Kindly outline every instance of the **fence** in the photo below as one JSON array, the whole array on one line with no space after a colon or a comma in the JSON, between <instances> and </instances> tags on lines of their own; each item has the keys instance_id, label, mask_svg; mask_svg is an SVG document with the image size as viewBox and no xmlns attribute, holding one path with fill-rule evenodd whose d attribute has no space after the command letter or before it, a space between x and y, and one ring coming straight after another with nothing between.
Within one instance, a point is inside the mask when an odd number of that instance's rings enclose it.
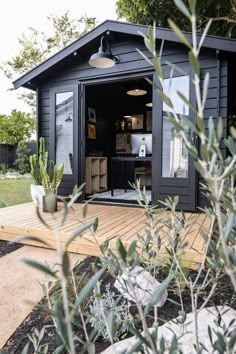
<instances>
[{"instance_id":1,"label":"fence","mask_svg":"<svg viewBox=\"0 0 236 354\"><path fill-rule=\"evenodd\" d=\"M17 147L15 145L1 144L0 145L0 164L3 163L5 163L6 164L8 168L15 168L14 163L16 159L16 151ZM27 147L31 150L29 153L29 155L36 153L36 149L37 149L36 143L27 143Z\"/></svg>"}]
</instances>

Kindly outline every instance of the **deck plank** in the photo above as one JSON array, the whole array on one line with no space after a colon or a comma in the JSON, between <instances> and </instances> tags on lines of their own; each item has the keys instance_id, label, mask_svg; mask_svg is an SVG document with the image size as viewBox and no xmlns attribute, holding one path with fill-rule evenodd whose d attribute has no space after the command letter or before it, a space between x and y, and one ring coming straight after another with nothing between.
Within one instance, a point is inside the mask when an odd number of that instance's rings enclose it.
<instances>
[{"instance_id":1,"label":"deck plank","mask_svg":"<svg viewBox=\"0 0 236 354\"><path fill-rule=\"evenodd\" d=\"M81 238L79 237L70 245L69 250L76 253L99 256L100 252L98 245L103 243L108 238L112 238L109 245L115 250L116 239L120 238L125 246L129 246L133 240L137 239L137 234L145 235L147 219L143 209L128 207L88 204L88 214L84 220L82 216L82 204L75 204L75 212L70 211L67 219L64 225L60 226L60 233L62 244L64 247L70 235L83 223L91 221L98 217L99 223L95 237L90 231L86 231ZM47 229L38 218L36 212L33 202L24 204L0 209L0 239L5 240L10 240L17 236L35 236L40 237L48 243L48 247L54 249L56 244L53 229L53 223L52 216L47 213L42 213L44 219L52 228L51 230ZM201 261L204 253L205 243L200 234L200 227L203 227L207 233L211 225L211 221L209 217L202 213L185 213L186 220L195 215L196 219L189 227L188 229L181 232L181 240L189 242L185 256L185 260L191 263L195 268L197 263ZM170 232L164 224L162 229L159 233L163 240L163 245L168 246L169 240L166 233ZM60 203L58 212L55 215L60 224L63 216L62 205ZM157 215L161 223L163 219L169 216L169 212L164 211ZM28 245L39 246L35 241L24 241ZM160 226L159 222L156 227Z\"/></svg>"}]
</instances>

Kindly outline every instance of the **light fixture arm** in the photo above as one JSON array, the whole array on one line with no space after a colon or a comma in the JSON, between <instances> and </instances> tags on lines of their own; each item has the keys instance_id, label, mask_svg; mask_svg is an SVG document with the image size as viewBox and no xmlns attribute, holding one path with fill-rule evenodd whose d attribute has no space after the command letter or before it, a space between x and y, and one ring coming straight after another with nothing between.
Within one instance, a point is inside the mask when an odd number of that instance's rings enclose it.
<instances>
[{"instance_id":1,"label":"light fixture arm","mask_svg":"<svg viewBox=\"0 0 236 354\"><path fill-rule=\"evenodd\" d=\"M109 33L108 32L100 38L100 45L97 53L92 54L89 60L89 64L93 67L98 68L110 68L114 66L116 64L120 62L119 57L115 56L112 54L110 46L107 37Z\"/></svg>"},{"instance_id":2,"label":"light fixture arm","mask_svg":"<svg viewBox=\"0 0 236 354\"><path fill-rule=\"evenodd\" d=\"M107 35L105 35L101 37L100 44L99 52L105 52L105 45L106 43L106 47L109 53L112 57L116 64L119 63L120 60L119 57L113 55L111 51L111 50L107 37Z\"/></svg>"}]
</instances>

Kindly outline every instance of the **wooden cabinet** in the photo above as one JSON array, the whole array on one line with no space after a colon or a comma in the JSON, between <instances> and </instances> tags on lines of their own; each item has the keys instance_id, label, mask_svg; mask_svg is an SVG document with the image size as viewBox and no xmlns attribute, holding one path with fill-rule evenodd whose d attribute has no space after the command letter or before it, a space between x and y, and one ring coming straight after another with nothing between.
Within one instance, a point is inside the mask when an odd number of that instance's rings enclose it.
<instances>
[{"instance_id":1,"label":"wooden cabinet","mask_svg":"<svg viewBox=\"0 0 236 354\"><path fill-rule=\"evenodd\" d=\"M107 158L105 157L86 157L86 178L85 176L86 185L85 190L87 194L91 194L99 192L102 192L107 190Z\"/></svg>"}]
</instances>

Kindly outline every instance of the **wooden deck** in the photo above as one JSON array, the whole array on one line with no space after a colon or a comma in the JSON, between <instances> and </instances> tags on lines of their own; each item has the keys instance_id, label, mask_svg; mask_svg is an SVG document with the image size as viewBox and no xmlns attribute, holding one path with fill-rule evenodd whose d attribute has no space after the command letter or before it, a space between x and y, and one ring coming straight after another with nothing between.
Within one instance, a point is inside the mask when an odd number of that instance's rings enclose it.
<instances>
[{"instance_id":1,"label":"wooden deck","mask_svg":"<svg viewBox=\"0 0 236 354\"><path fill-rule=\"evenodd\" d=\"M144 235L147 221L143 209L126 207L90 204L88 207L88 213L86 219L81 216L81 204L75 204L75 212L70 212L67 219L66 223L60 227L60 233L63 244L67 241L69 236L80 226L82 222L93 221L97 216L100 220L96 234L96 240L87 230L82 237L78 237L71 245L69 249L72 252L88 255L100 255L98 244L102 244L107 238L111 238L110 245L115 248L116 239L120 238L127 246L137 238L137 234ZM55 238L53 228L54 223L50 214L43 213L44 220L52 227L51 231L38 219L35 208L33 203L19 205L0 209L0 239L5 240L10 240L17 236L36 236L42 238L49 244L50 248L55 248ZM195 214L189 213L185 213L187 219L195 215L195 221L191 223L190 227L182 233L181 237L189 243L184 258L188 262L194 265L201 261L205 246L203 239L200 234L200 226L208 231L210 227L210 220L206 215L201 213ZM61 222L63 213L60 209L55 215L59 223ZM32 241L24 241L24 243L32 245L40 245ZM163 212L160 217L164 217L167 212ZM63 208L60 204L59 209Z\"/></svg>"}]
</instances>

